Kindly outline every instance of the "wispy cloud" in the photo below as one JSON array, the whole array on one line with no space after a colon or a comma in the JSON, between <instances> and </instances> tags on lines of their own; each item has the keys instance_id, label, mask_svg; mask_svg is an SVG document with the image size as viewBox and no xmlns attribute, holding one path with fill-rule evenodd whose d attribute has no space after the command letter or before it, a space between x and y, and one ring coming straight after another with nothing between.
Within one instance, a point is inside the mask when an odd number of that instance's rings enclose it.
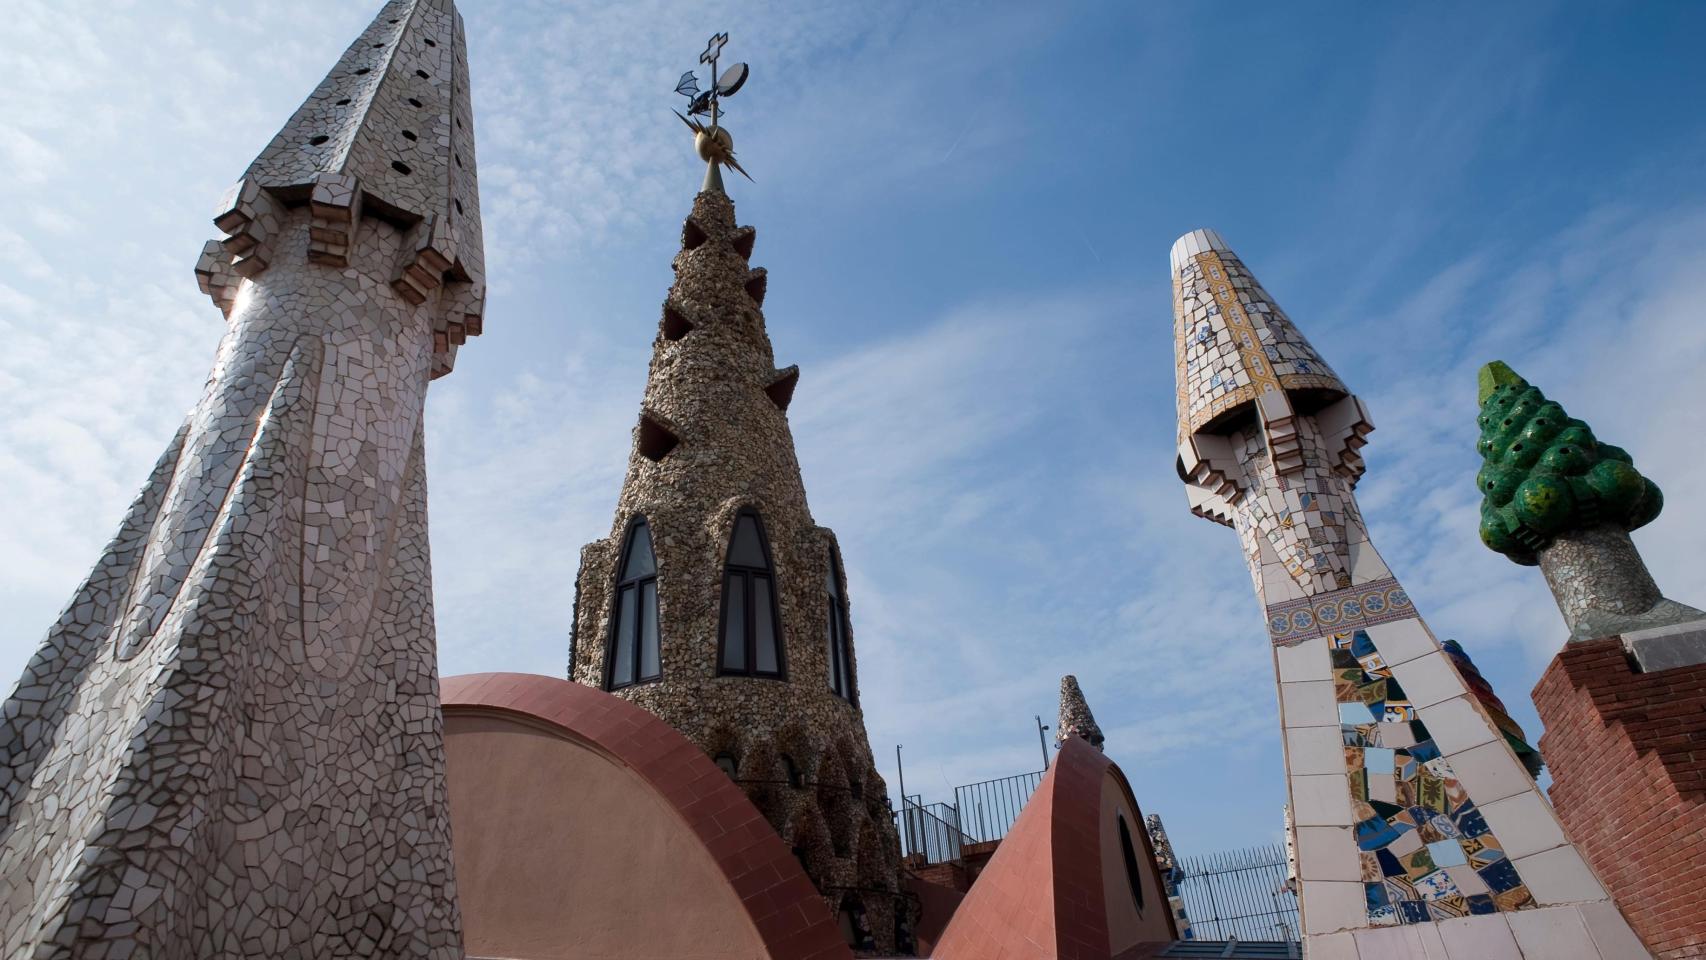
<instances>
[{"instance_id":1,"label":"wispy cloud","mask_svg":"<svg viewBox=\"0 0 1706 960\"><path fill-rule=\"evenodd\" d=\"M760 183L739 197L775 267L769 323L784 357L804 370L791 418L816 519L838 530L846 555L867 722L884 773L899 741L926 792L1038 766L1033 714L1052 724L1057 676L1075 672L1147 808L1166 814L1183 853L1274 837L1282 799L1269 652L1233 533L1189 516L1172 470L1173 408L1164 220L1209 214L1372 409L1377 423L1361 497L1381 549L1441 633L1463 639L1513 710L1532 726L1526 695L1562 629L1537 574L1487 552L1474 537L1473 371L1484 359L1506 358L1673 492L1664 517L1637 536L1662 586L1681 601L1706 601L1706 572L1690 561L1706 526L1706 504L1685 495L1706 413L1693 397L1706 357L1706 214L1677 154L1571 160L1581 171L1525 161L1516 179L1494 161L1524 151L1535 126L1572 120L1546 92L1575 66L1565 46L1522 41L1556 20L1524 10L1470 39L1399 15L1328 73L1279 74L1269 38L1147 7L1154 30L1131 31L1118 5L1076 10L975 5L761 4L717 11L755 79L731 104L730 124ZM115 5L18 0L0 37L0 220L0 472L14 508L0 522L1 682L14 675L90 563L203 381L222 323L189 274L212 204L363 26L377 3ZM674 231L697 178L667 93L710 32L696 4L461 0L470 31L480 169L494 289L487 332L430 391L428 430L434 573L443 670L563 671L579 545L610 530ZM1208 57L1232 70L1247 56L1275 82L1215 96ZM1577 188L1587 175L1632 186L1601 203ZM1311 129L1283 130L1260 111L1291 105ZM1222 107L1235 134L1193 151ZM1284 166L1291 147L1319 149L1315 166ZM1286 42L1315 59L1314 32Z\"/></svg>"}]
</instances>

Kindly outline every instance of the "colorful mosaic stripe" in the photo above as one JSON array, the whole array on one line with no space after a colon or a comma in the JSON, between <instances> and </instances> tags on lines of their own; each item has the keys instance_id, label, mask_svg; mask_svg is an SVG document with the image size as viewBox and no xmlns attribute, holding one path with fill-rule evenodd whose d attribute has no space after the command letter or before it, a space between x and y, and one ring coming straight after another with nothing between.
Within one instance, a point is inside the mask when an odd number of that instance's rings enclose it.
<instances>
[{"instance_id":1,"label":"colorful mosaic stripe","mask_svg":"<svg viewBox=\"0 0 1706 960\"><path fill-rule=\"evenodd\" d=\"M1426 728L1364 629L1331 635L1332 667L1352 803L1358 821L1355 827L1369 919L1372 926L1418 923L1534 907L1533 898L1492 832L1432 740Z\"/></svg>"},{"instance_id":2,"label":"colorful mosaic stripe","mask_svg":"<svg viewBox=\"0 0 1706 960\"><path fill-rule=\"evenodd\" d=\"M1471 693L1480 703L1532 778L1537 778L1544 766L1542 755L1527 741L1525 733L1517 722L1510 717L1504 706L1461 645L1456 640L1448 639L1442 643L1442 650L1453 663Z\"/></svg>"},{"instance_id":3,"label":"colorful mosaic stripe","mask_svg":"<svg viewBox=\"0 0 1706 960\"><path fill-rule=\"evenodd\" d=\"M1416 615L1409 596L1394 578L1386 578L1305 598L1272 604L1266 608L1270 637L1274 643L1287 646L1334 631L1367 626L1409 618Z\"/></svg>"}]
</instances>

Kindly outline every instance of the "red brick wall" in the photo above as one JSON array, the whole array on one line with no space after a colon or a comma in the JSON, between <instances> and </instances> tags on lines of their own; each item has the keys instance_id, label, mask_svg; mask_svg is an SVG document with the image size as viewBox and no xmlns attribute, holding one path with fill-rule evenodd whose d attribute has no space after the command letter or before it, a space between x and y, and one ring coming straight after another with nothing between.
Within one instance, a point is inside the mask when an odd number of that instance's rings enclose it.
<instances>
[{"instance_id":1,"label":"red brick wall","mask_svg":"<svg viewBox=\"0 0 1706 960\"><path fill-rule=\"evenodd\" d=\"M1553 776L1550 798L1568 834L1599 875L1635 930L1661 960L1706 957L1706 664L1645 674L1632 671L1618 637L1568 645L1552 662L1533 693L1545 730L1539 745Z\"/></svg>"}]
</instances>

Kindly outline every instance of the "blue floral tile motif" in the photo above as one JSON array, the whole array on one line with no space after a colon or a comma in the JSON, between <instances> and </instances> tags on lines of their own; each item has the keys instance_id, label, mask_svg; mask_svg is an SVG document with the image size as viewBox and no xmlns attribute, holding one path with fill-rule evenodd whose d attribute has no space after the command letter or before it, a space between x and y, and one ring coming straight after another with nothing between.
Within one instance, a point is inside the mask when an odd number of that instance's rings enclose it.
<instances>
[{"instance_id":1,"label":"blue floral tile motif","mask_svg":"<svg viewBox=\"0 0 1706 960\"><path fill-rule=\"evenodd\" d=\"M1378 624L1413 616L1407 597L1394 579L1388 578L1352 586L1347 575L1338 589L1304 598L1273 603L1267 607L1271 635L1276 642L1288 641L1293 634L1303 632L1297 639L1308 639L1321 633L1309 632L1318 620L1340 629ZM1298 563L1299 567L1312 564L1318 570L1330 566L1324 553L1317 551ZM1289 510L1277 513L1280 528L1293 528L1297 522ZM1337 620L1327 621L1323 614L1329 607L1337 612ZM1279 629L1277 616L1284 614L1289 618L1284 629ZM1295 615L1307 610L1312 618L1299 620ZM1315 505L1314 494L1309 494L1311 507ZM1286 486L1282 477L1279 485Z\"/></svg>"},{"instance_id":2,"label":"blue floral tile motif","mask_svg":"<svg viewBox=\"0 0 1706 960\"><path fill-rule=\"evenodd\" d=\"M1424 900L1438 900L1458 895L1459 892L1455 884L1444 870L1436 870L1414 881L1414 886L1419 896ZM1457 855L1461 857L1460 850Z\"/></svg>"},{"instance_id":3,"label":"blue floral tile motif","mask_svg":"<svg viewBox=\"0 0 1706 960\"><path fill-rule=\"evenodd\" d=\"M1534 899L1429 733L1367 631L1352 622L1329 634L1329 652L1347 773L1346 782L1357 821L1352 831L1363 858L1363 873L1368 921L1372 925L1425 922L1534 906ZM1466 867L1476 871L1491 893L1467 896L1450 872ZM1317 600L1312 609L1320 626L1332 627L1330 610L1343 610L1348 601L1341 596L1337 608ZM1369 594L1376 604L1408 603L1400 590ZM1293 619L1311 609L1299 606L1290 608Z\"/></svg>"}]
</instances>

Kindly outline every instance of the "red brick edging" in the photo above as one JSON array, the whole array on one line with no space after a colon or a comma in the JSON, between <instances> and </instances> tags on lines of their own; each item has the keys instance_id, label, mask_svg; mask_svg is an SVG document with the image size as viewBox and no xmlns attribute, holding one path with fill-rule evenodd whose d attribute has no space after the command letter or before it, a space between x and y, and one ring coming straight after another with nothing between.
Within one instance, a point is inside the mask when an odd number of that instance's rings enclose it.
<instances>
[{"instance_id":1,"label":"red brick edging","mask_svg":"<svg viewBox=\"0 0 1706 960\"><path fill-rule=\"evenodd\" d=\"M554 726L578 739L590 742L634 771L672 805L705 846L740 899L768 949L770 960L850 960L852 955L822 899L787 846L738 787L700 749L656 716L608 693L557 678L516 673L488 673L448 677L440 683L444 711L479 710L513 713Z\"/></svg>"}]
</instances>

